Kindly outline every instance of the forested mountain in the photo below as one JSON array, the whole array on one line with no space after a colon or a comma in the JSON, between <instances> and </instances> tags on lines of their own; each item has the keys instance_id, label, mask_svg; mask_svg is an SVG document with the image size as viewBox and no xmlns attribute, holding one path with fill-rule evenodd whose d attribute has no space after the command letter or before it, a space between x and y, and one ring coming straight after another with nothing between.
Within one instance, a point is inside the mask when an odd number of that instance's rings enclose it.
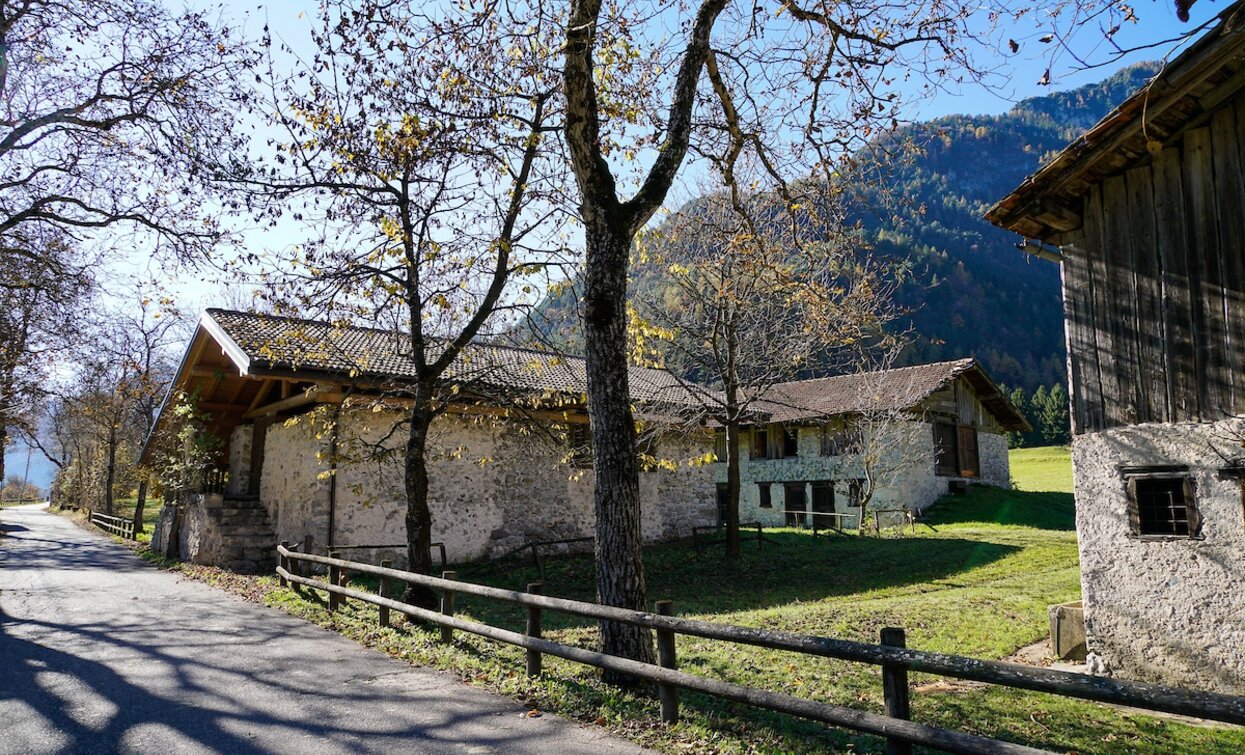
<instances>
[{"instance_id":1,"label":"forested mountain","mask_svg":"<svg viewBox=\"0 0 1245 755\"><path fill-rule=\"evenodd\" d=\"M909 311L914 338L903 359L907 364L975 355L998 382L1032 391L1038 386L1065 382L1062 312L1058 265L1028 257L1015 248L1018 238L988 224L981 218L988 207L1014 188L1042 162L1112 110L1156 72L1157 64L1142 64L1122 70L1101 83L1023 101L1007 113L996 116L950 116L907 128L899 138L909 137L922 149L918 157L891 169L885 180L891 199L883 202L882 192L867 193L861 206L889 208L885 213L859 212L857 218L877 251L910 261L916 274L899 296ZM570 287L540 305L536 322L548 334L573 322L575 287ZM660 284L655 281L635 280L636 288ZM574 344L577 339L564 333L554 338Z\"/></svg>"}]
</instances>

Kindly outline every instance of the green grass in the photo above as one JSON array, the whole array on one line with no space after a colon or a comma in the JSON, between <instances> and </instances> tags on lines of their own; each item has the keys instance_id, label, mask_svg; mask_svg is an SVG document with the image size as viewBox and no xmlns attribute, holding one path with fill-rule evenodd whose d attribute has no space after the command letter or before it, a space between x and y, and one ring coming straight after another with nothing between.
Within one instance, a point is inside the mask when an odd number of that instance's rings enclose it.
<instances>
[{"instance_id":1,"label":"green grass","mask_svg":"<svg viewBox=\"0 0 1245 755\"><path fill-rule=\"evenodd\" d=\"M1014 484L1020 491L1048 491L1072 493L1072 474L1069 448L1065 446L1053 446L1036 448L1014 449L1009 452L1011 471Z\"/></svg>"},{"instance_id":2,"label":"green grass","mask_svg":"<svg viewBox=\"0 0 1245 755\"><path fill-rule=\"evenodd\" d=\"M773 543L748 543L739 563L724 562L716 553L697 556L688 543L665 544L645 550L649 597L672 599L679 615L735 624L875 642L883 626L904 626L910 647L998 660L1046 637L1046 606L1079 598L1079 575L1066 450L1038 449L1013 453L1018 490L977 489L941 502L915 536L882 538L818 537L794 530L767 532ZM437 630L396 620L396 628L378 628L374 606L352 605L330 615L320 595L279 589L272 578L244 578L209 568L178 565L173 568L314 621L408 662L450 670L465 681L511 696L529 706L600 726L666 752L763 753L882 752L882 740L684 692L681 723L661 725L653 697L603 686L593 669L546 657L544 677L532 681L523 674L523 651L458 632L454 645L439 645ZM914 673L913 716L917 721L1057 750L1084 753L1245 752L1245 729L1197 726L1053 696L982 685L925 686L935 678ZM683 637L677 643L681 670L854 708L881 712L881 673L875 667ZM592 558L582 555L548 559L545 594L589 600L594 596ZM460 595L458 615L522 632L524 614L516 607ZM546 611L545 635L568 644L592 648L597 633L593 624ZM519 589L539 578L534 568L521 567L493 575L474 574L463 565L461 578ZM359 578L354 586L375 590L375 582Z\"/></svg>"},{"instance_id":3,"label":"green grass","mask_svg":"<svg viewBox=\"0 0 1245 755\"><path fill-rule=\"evenodd\" d=\"M161 506L160 501L154 501L149 498L145 504L143 515L143 532L138 534L137 541L149 543ZM123 498L114 500L114 515L128 519L132 519L137 502L137 498Z\"/></svg>"}]
</instances>

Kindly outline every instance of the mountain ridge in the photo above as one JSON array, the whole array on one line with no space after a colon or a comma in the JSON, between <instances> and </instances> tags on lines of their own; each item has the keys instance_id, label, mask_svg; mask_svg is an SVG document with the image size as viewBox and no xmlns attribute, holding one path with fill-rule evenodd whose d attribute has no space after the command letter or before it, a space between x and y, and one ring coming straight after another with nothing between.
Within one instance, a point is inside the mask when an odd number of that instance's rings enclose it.
<instances>
[{"instance_id":1,"label":"mountain ridge","mask_svg":"<svg viewBox=\"0 0 1245 755\"><path fill-rule=\"evenodd\" d=\"M895 138L909 139L921 149L917 156L887 170L884 191L864 192L860 206L881 206L883 192L898 198L885 215L854 212L875 252L911 263L914 279L900 289L896 302L910 313L901 324L915 336L899 360L901 365L975 357L997 382L1031 391L1038 386L1065 382L1065 351L1059 269L1055 264L1030 258L1015 248L1019 238L984 221L984 212L1075 138L1091 127L1158 72L1159 63L1140 63L1125 68L1097 83L1023 100L1005 113L996 115L950 115L902 128ZM544 338L571 345L578 343L575 321L577 287L573 283L540 303L532 320ZM632 278L632 287L658 286L659 282Z\"/></svg>"}]
</instances>

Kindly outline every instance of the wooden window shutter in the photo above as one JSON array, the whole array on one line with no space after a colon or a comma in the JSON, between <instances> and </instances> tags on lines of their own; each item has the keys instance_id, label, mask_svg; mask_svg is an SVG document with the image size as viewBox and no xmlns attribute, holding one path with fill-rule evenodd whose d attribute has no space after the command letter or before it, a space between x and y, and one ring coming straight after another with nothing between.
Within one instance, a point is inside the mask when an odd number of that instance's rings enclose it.
<instances>
[{"instance_id":1,"label":"wooden window shutter","mask_svg":"<svg viewBox=\"0 0 1245 755\"><path fill-rule=\"evenodd\" d=\"M1137 496L1137 481L1135 477L1129 477L1126 481L1126 485L1128 508L1128 513L1130 532L1135 535L1141 534L1141 528L1139 504Z\"/></svg>"},{"instance_id":2,"label":"wooden window shutter","mask_svg":"<svg viewBox=\"0 0 1245 755\"><path fill-rule=\"evenodd\" d=\"M1195 499L1195 492L1194 483L1192 477L1184 477L1183 482L1184 502L1188 524L1188 535L1191 537L1199 537L1202 522L1201 520L1200 511Z\"/></svg>"}]
</instances>

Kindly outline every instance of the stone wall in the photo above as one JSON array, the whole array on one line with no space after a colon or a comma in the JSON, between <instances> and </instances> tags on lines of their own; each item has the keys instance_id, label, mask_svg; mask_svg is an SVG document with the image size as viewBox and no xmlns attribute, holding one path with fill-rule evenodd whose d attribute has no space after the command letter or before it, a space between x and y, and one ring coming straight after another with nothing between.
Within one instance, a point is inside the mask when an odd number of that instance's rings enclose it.
<instances>
[{"instance_id":1,"label":"stone wall","mask_svg":"<svg viewBox=\"0 0 1245 755\"><path fill-rule=\"evenodd\" d=\"M232 496L242 495L249 492L253 425L240 425L233 430L230 436L228 452L229 458L229 478L225 494Z\"/></svg>"},{"instance_id":2,"label":"stone wall","mask_svg":"<svg viewBox=\"0 0 1245 755\"><path fill-rule=\"evenodd\" d=\"M806 482L805 495L808 508L812 508L812 482L835 481L835 512L850 515L842 521L846 527L856 527L860 508L850 505L850 481L863 475L862 461L858 455L820 456L822 427L799 427L797 433L798 457L778 459L749 459L751 433L742 432L740 442L741 475L740 520L759 521L766 527L785 526L783 498L785 482ZM923 510L937 501L948 492L948 483L954 479L1006 487L1010 481L1006 438L1002 435L978 431L981 477L976 479L939 476L935 474L933 430L926 422L903 422L879 431L892 437L878 440L874 447L890 450L894 456L876 467L889 470L870 503L870 509L908 508L915 511ZM761 508L759 483L771 483L771 508ZM714 464L716 483L726 483L726 464ZM832 433L841 429L843 423L835 421L829 426Z\"/></svg>"},{"instance_id":3,"label":"stone wall","mask_svg":"<svg viewBox=\"0 0 1245 755\"><path fill-rule=\"evenodd\" d=\"M1001 434L983 432L979 431L978 436L978 449L981 474L980 481L989 485L1006 488L1011 484L1008 447L1006 436Z\"/></svg>"},{"instance_id":4,"label":"stone wall","mask_svg":"<svg viewBox=\"0 0 1245 755\"><path fill-rule=\"evenodd\" d=\"M1225 440L1234 433L1223 425L1189 424L1149 424L1075 436L1073 443L1076 512L1088 650L1099 655L1113 672L1123 677L1156 680L1214 690L1245 693L1245 528L1240 481L1219 479L1218 470L1227 464L1215 449L1227 456L1240 455L1240 444ZM1132 534L1126 485L1121 466L1187 465L1193 482L1195 501L1203 521L1199 539L1145 538Z\"/></svg>"},{"instance_id":5,"label":"stone wall","mask_svg":"<svg viewBox=\"0 0 1245 755\"><path fill-rule=\"evenodd\" d=\"M451 563L494 556L531 541L587 537L593 535L592 471L569 468L562 460L565 451L547 433L498 424L489 419L444 415L435 421L429 440L430 503L434 542L444 542ZM337 546L399 544L405 539L402 447L405 442L404 429L391 433L398 414L357 409L343 412L338 437L340 464L336 485L332 541ZM299 542L310 533L322 550L328 536L329 467L327 461L330 436L323 416L304 415L295 423L273 425L266 437L261 497L271 516L279 539ZM692 525L711 524L716 518L711 468L681 464L678 470L642 473L643 536L650 541L690 535ZM711 444L708 437L698 440L676 439L662 445L662 457L685 459L705 454ZM404 564L404 554L400 550L369 551L369 559L390 558ZM378 458L377 447L390 452ZM326 458L317 464L317 452Z\"/></svg>"},{"instance_id":6,"label":"stone wall","mask_svg":"<svg viewBox=\"0 0 1245 755\"><path fill-rule=\"evenodd\" d=\"M262 467L260 499L268 514L277 540L301 544L307 535L313 538L319 552L324 552L329 520L329 483L325 476L332 467L320 455L328 453L327 436L323 415L308 414L285 422L278 422L268 427L265 436L265 461Z\"/></svg>"}]
</instances>

